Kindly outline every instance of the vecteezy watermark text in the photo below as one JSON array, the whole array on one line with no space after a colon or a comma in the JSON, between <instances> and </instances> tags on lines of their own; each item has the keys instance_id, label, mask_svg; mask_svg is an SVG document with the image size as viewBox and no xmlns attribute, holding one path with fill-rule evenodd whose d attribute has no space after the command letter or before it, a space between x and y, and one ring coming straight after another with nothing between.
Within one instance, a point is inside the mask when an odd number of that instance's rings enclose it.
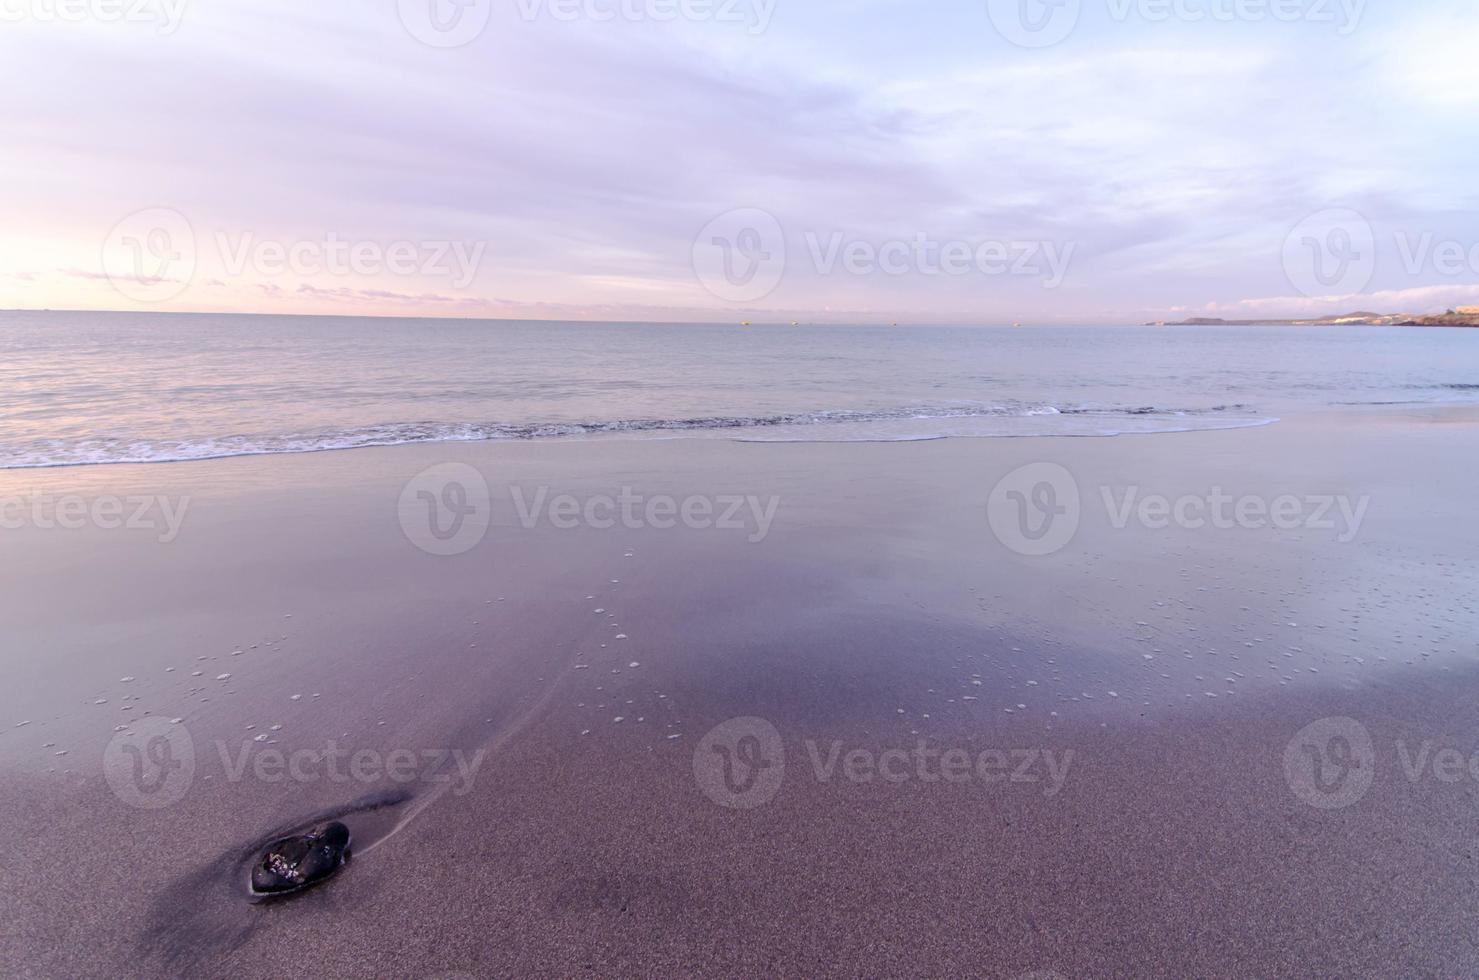
<instances>
[{"instance_id":1,"label":"vecteezy watermark text","mask_svg":"<svg viewBox=\"0 0 1479 980\"><path fill-rule=\"evenodd\" d=\"M1147 529L1158 530L1173 527L1195 530L1207 527L1219 529L1272 529L1288 531L1303 529L1337 532L1337 543L1348 543L1358 534L1370 503L1369 495L1354 499L1343 495L1319 494L1265 496L1249 494L1234 496L1215 486L1204 495L1186 494L1172 498L1159 494L1142 494L1138 486L1119 488L1101 486L1100 491L1111 525L1117 529L1125 529L1132 521Z\"/></svg>"},{"instance_id":2,"label":"vecteezy watermark text","mask_svg":"<svg viewBox=\"0 0 1479 980\"><path fill-rule=\"evenodd\" d=\"M1062 790L1074 758L1074 750L1068 749L1060 753L1050 749L1029 748L969 750L957 747L944 749L930 746L926 740L920 738L912 748L897 747L888 749L848 748L839 739L828 742L824 752L815 740L805 740L805 745L815 778L820 782L829 782L839 776L847 782L865 784L878 780L882 782L963 783L972 781L1042 786L1044 797L1053 798Z\"/></svg>"},{"instance_id":3,"label":"vecteezy watermark text","mask_svg":"<svg viewBox=\"0 0 1479 980\"><path fill-rule=\"evenodd\" d=\"M817 233L808 231L805 236L813 266L821 275L829 275L839 268L848 275L865 276L881 273L888 275L961 276L975 274L990 276L1009 276L1039 279L1044 288L1054 289L1062 283L1076 247L1074 242L1059 244L1051 241L937 240L922 232L907 240L896 239L876 243L846 236L841 232L833 232L823 241Z\"/></svg>"},{"instance_id":4,"label":"vecteezy watermark text","mask_svg":"<svg viewBox=\"0 0 1479 980\"><path fill-rule=\"evenodd\" d=\"M104 530L157 531L160 543L171 543L179 535L191 501L189 497L171 497L163 495L102 496L88 497L77 495L54 496L34 494L26 496L0 497L0 529L13 530L29 527L45 530L75 530L92 527Z\"/></svg>"},{"instance_id":5,"label":"vecteezy watermark text","mask_svg":"<svg viewBox=\"0 0 1479 980\"><path fill-rule=\"evenodd\" d=\"M1382 269L1392 269L1391 257L1406 278L1427 280L1434 277L1467 282L1479 275L1479 237L1462 238L1442 237L1431 229L1397 229L1380 233L1363 214L1351 208L1327 208L1304 217L1287 232L1282 249L1282 264L1288 281L1306 297L1341 296L1363 292L1377 275L1378 259L1386 256Z\"/></svg>"},{"instance_id":6,"label":"vecteezy watermark text","mask_svg":"<svg viewBox=\"0 0 1479 980\"><path fill-rule=\"evenodd\" d=\"M1043 289L1055 289L1063 283L1076 250L1076 243L1045 240L942 237L921 231L904 238L867 238L840 231L805 230L802 235L805 255L813 275L962 277L975 276L1036 280ZM729 302L755 302L775 291L789 270L787 236L778 219L763 209L748 207L730 210L709 221L693 239L691 261L697 281L714 296Z\"/></svg>"},{"instance_id":7,"label":"vecteezy watermark text","mask_svg":"<svg viewBox=\"0 0 1479 980\"><path fill-rule=\"evenodd\" d=\"M744 531L750 544L765 540L780 505L780 497L749 494L648 494L627 485L615 493L586 493L554 492L546 485L529 489L511 484L508 491L517 521L526 530L544 525L564 531L583 527L604 531L619 526L632 530L647 528L666 530L679 527L695 530ZM463 463L442 463L422 471L404 485L398 501L398 519L406 537L421 550L440 556L462 555L478 545L487 534L492 512L492 493L480 470Z\"/></svg>"},{"instance_id":8,"label":"vecteezy watermark text","mask_svg":"<svg viewBox=\"0 0 1479 980\"><path fill-rule=\"evenodd\" d=\"M1286 781L1297 799L1320 810L1344 809L1359 802L1369 792L1378 774L1376 744L1368 727L1351 717L1329 717L1316 720L1298 731L1285 746L1283 758ZM1479 747L1459 748L1440 745L1432 739L1397 738L1392 748L1402 774L1410 786L1428 779L1450 786L1468 782L1479 784Z\"/></svg>"},{"instance_id":9,"label":"vecteezy watermark text","mask_svg":"<svg viewBox=\"0 0 1479 980\"><path fill-rule=\"evenodd\" d=\"M554 20L569 22L584 20L603 23L615 21L669 23L678 21L701 22L743 26L748 33L761 34L768 28L778 0L516 0L520 16L527 22L546 16Z\"/></svg>"},{"instance_id":10,"label":"vecteezy watermark text","mask_svg":"<svg viewBox=\"0 0 1479 980\"><path fill-rule=\"evenodd\" d=\"M381 279L388 277L443 281L453 289L462 290L470 286L480 270L488 242L427 239L388 241L346 238L333 231L294 239L261 237L249 230L234 232L218 230L208 240L214 243L218 269L237 280L250 273L267 281L288 275L303 278L356 276ZM120 294L139 302L162 302L180 295L194 283L206 245L199 241L191 221L183 213L168 207L150 207L129 214L112 226L101 247L101 273Z\"/></svg>"},{"instance_id":11,"label":"vecteezy watermark text","mask_svg":"<svg viewBox=\"0 0 1479 980\"><path fill-rule=\"evenodd\" d=\"M622 22L635 23L647 22L665 24L680 21L742 26L749 34L761 34L768 28L778 0L515 0L514 8L520 19L527 22L545 19L568 23L579 21L598 23ZM428 46L447 49L465 46L483 35L491 22L495 0L396 0L397 12L408 34Z\"/></svg>"},{"instance_id":12,"label":"vecteezy watermark text","mask_svg":"<svg viewBox=\"0 0 1479 980\"><path fill-rule=\"evenodd\" d=\"M226 741L218 740L215 744L227 781L235 783L251 779L265 783L315 783L319 782L373 784L384 782L400 785L416 782L450 785L453 795L460 796L469 792L488 750L480 748L470 754L461 749L434 748L420 749L398 748L386 751L368 748L347 748L330 739L322 748L300 748L289 751L259 744L253 739L243 739L234 750Z\"/></svg>"},{"instance_id":13,"label":"vecteezy watermark text","mask_svg":"<svg viewBox=\"0 0 1479 980\"><path fill-rule=\"evenodd\" d=\"M680 526L690 529L745 530L750 543L759 543L767 536L779 504L779 497L735 494L673 496L664 494L645 495L630 487L623 487L617 495L593 494L582 497L567 493L551 495L548 487L539 487L531 497L521 487L513 486L509 488L522 527L533 528L543 522L560 529L583 527L607 529L620 525L628 529L652 528L669 529Z\"/></svg>"},{"instance_id":14,"label":"vecteezy watermark text","mask_svg":"<svg viewBox=\"0 0 1479 980\"><path fill-rule=\"evenodd\" d=\"M440 240L400 241L385 244L374 241L343 239L331 232L319 239L282 240L257 238L251 231L235 235L217 232L216 241L224 269L229 275L240 276L249 269L262 276L294 275L369 276L380 275L433 277L446 279L454 289L465 289L476 275L487 243Z\"/></svg>"},{"instance_id":15,"label":"vecteezy watermark text","mask_svg":"<svg viewBox=\"0 0 1479 980\"><path fill-rule=\"evenodd\" d=\"M850 746L840 738L824 742L808 738L803 743L811 774L818 783L957 784L974 782L986 785L1030 786L1039 788L1046 798L1056 797L1063 789L1076 756L1073 749L940 747L923 738L906 747ZM694 750L693 771L700 790L714 803L732 809L752 809L770 802L780 790L787 771L784 741L775 726L761 717L739 717L720 724L709 731Z\"/></svg>"},{"instance_id":16,"label":"vecteezy watermark text","mask_svg":"<svg viewBox=\"0 0 1479 980\"><path fill-rule=\"evenodd\" d=\"M29 20L40 23L63 23L72 24L85 22L154 24L158 26L158 35L167 36L176 32L181 24L189 0L0 0L0 22L16 23Z\"/></svg>"},{"instance_id":17,"label":"vecteezy watermark text","mask_svg":"<svg viewBox=\"0 0 1479 980\"><path fill-rule=\"evenodd\" d=\"M1137 19L1156 24L1177 21L1187 23L1259 23L1263 22L1324 24L1333 27L1338 35L1345 36L1357 30L1366 6L1366 0L1104 0L1112 20L1122 23Z\"/></svg>"},{"instance_id":18,"label":"vecteezy watermark text","mask_svg":"<svg viewBox=\"0 0 1479 980\"><path fill-rule=\"evenodd\" d=\"M1101 8L1110 21L1121 24L1136 21L1151 24L1266 23L1330 25L1338 36L1347 37L1359 28L1367 0L987 0L987 14L997 33L1013 44L1028 48L1046 48L1068 39L1078 26L1084 9Z\"/></svg>"},{"instance_id":19,"label":"vecteezy watermark text","mask_svg":"<svg viewBox=\"0 0 1479 980\"><path fill-rule=\"evenodd\" d=\"M1165 494L1144 492L1139 485L1116 486L1104 484L1097 489L1108 526L1119 531L1134 525L1152 532L1175 528L1187 530L1258 530L1334 532L1337 543L1349 543L1358 535L1368 513L1371 497L1321 493L1290 494L1233 494L1216 485L1202 493ZM1083 499L1077 479L1062 465L1040 461L1018 467L1000 479L987 499L987 520L997 540L1019 554L1042 557L1060 551L1074 539L1084 515Z\"/></svg>"},{"instance_id":20,"label":"vecteezy watermark text","mask_svg":"<svg viewBox=\"0 0 1479 980\"><path fill-rule=\"evenodd\" d=\"M485 759L487 748L469 751L459 748L351 748L329 739L322 747L278 748L265 733L233 745L224 739L215 740L214 747L227 783L239 783L252 780L268 784L288 783L383 784L404 785L415 782L447 787L456 797L469 793ZM160 809L179 801L190 791L201 764L193 739L184 720L146 716L115 735L104 749L103 764L106 781L119 800L142 809Z\"/></svg>"}]
</instances>

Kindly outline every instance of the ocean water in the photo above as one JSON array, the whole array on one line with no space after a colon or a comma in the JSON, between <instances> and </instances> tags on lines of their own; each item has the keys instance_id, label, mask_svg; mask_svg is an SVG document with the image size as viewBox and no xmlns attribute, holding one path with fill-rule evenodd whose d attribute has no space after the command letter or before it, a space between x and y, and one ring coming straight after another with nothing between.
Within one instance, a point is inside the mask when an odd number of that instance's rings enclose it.
<instances>
[{"instance_id":1,"label":"ocean water","mask_svg":"<svg viewBox=\"0 0 1479 980\"><path fill-rule=\"evenodd\" d=\"M771 440L886 440L1037 435L1108 435L1269 424L1287 413L1338 405L1479 401L1479 330L1393 328L1111 327L1019 328L635 324L133 313L0 312L0 468L164 461L449 440L696 437Z\"/></svg>"}]
</instances>

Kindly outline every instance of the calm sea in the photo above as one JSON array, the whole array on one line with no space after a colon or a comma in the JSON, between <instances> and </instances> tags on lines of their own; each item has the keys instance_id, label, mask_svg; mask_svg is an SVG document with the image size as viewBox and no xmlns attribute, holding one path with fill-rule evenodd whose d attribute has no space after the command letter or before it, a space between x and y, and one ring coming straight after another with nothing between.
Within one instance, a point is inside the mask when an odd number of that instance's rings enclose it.
<instances>
[{"instance_id":1,"label":"calm sea","mask_svg":"<svg viewBox=\"0 0 1479 980\"><path fill-rule=\"evenodd\" d=\"M1479 330L1376 328L1165 328L1097 327L1019 328L626 324L412 319L0 312L0 468L136 461L162 461L444 440L705 437L775 440L841 440L1117 434L1264 424L1289 412L1342 404L1479 401Z\"/></svg>"}]
</instances>

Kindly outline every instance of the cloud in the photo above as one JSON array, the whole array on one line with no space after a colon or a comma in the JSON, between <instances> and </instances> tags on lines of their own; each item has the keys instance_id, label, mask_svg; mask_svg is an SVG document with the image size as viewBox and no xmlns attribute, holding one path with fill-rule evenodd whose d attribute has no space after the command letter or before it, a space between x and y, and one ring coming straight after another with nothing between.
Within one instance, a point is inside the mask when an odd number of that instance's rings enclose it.
<instances>
[{"instance_id":1,"label":"cloud","mask_svg":"<svg viewBox=\"0 0 1479 980\"><path fill-rule=\"evenodd\" d=\"M1479 304L1479 284L1452 284L1378 290L1359 293L1312 297L1298 296L1279 296L1243 299L1229 304L1210 304L1203 309L1220 313L1245 313L1283 317L1313 315L1317 316L1360 311L1379 313L1419 313L1438 312L1458 306Z\"/></svg>"},{"instance_id":2,"label":"cloud","mask_svg":"<svg viewBox=\"0 0 1479 980\"><path fill-rule=\"evenodd\" d=\"M1137 20L1084 31L1050 50L1017 50L993 35L981 6L871 3L784 12L759 36L713 24L525 21L514 5L496 5L495 24L465 49L434 49L411 39L386 0L328 0L310 5L264 0L263 4L194 6L175 35L111 29L64 33L23 25L0 40L0 55L29 85L0 91L7 126L7 225L0 229L0 259L45 254L70 276L95 263L101 241L122 216L156 206L185 214L200 246L198 276L170 308L238 298L244 307L377 303L435 315L456 310L561 309L728 318L740 308L706 292L692 271L694 235L719 213L746 206L773 213L793 247L784 278L760 306L800 319L840 310L936 318L1061 319L1275 296L1285 290L1279 256L1287 229L1321 207L1354 207L1392 225L1472 212L1473 69L1464 49L1475 15L1445 15L1425 1L1385 15L1370 9L1357 38L1276 23L1184 29ZM209 243L248 233L259 239L487 242L486 259L462 298L431 277L320 279L273 290L229 274ZM797 256L806 237L837 234L876 246L892 240L1045 241L1075 249L1062 289L1009 278L825 275ZM39 282L30 288L36 305L57 305L56 287Z\"/></svg>"},{"instance_id":3,"label":"cloud","mask_svg":"<svg viewBox=\"0 0 1479 980\"><path fill-rule=\"evenodd\" d=\"M1376 59L1391 93L1399 99L1427 108L1458 110L1479 108L1479 62L1474 56L1475 39L1479 36L1479 12L1470 5L1434 11L1417 9L1372 45L1376 46Z\"/></svg>"},{"instance_id":4,"label":"cloud","mask_svg":"<svg viewBox=\"0 0 1479 980\"><path fill-rule=\"evenodd\" d=\"M418 305L453 305L470 308L490 308L493 304L488 300L478 298L445 296L432 293L407 293L378 289L359 289L347 287L338 287L330 289L318 287L306 283L298 285L297 294L311 297L352 301L369 300Z\"/></svg>"}]
</instances>

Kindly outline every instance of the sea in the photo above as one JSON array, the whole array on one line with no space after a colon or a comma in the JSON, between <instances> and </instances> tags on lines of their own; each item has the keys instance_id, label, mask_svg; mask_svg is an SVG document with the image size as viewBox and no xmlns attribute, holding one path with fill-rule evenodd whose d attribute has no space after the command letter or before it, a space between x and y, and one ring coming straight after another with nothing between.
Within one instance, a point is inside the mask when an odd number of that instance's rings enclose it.
<instances>
[{"instance_id":1,"label":"sea","mask_svg":"<svg viewBox=\"0 0 1479 980\"><path fill-rule=\"evenodd\" d=\"M175 461L443 441L695 438L778 441L847 441L1143 434L1272 424L1289 413L1357 405L1479 403L1479 330L1363 327L1101 326L1028 327L626 323L207 314L0 311L0 469Z\"/></svg>"}]
</instances>

